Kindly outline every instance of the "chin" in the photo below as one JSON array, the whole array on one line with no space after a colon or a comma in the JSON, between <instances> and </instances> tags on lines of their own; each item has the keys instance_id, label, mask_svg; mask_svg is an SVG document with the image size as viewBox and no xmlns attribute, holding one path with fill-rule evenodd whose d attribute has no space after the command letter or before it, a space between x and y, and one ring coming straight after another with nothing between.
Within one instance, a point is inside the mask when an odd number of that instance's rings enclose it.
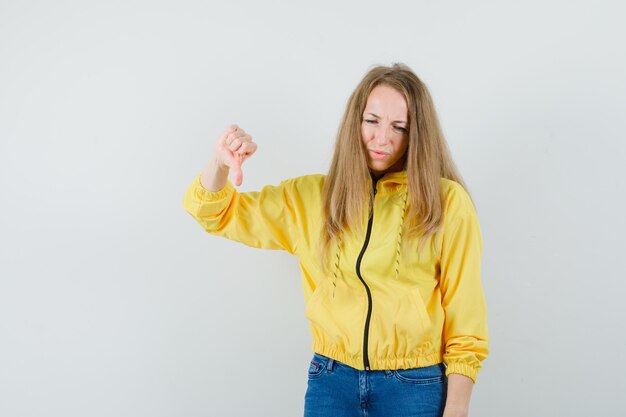
<instances>
[{"instance_id":1,"label":"chin","mask_svg":"<svg viewBox=\"0 0 626 417\"><path fill-rule=\"evenodd\" d=\"M389 171L397 171L406 170L406 163L401 163L400 160L390 162L390 161L370 161L368 166L371 171L375 171L381 173L385 173ZM380 162L385 162L381 164Z\"/></svg>"},{"instance_id":2,"label":"chin","mask_svg":"<svg viewBox=\"0 0 626 417\"><path fill-rule=\"evenodd\" d=\"M368 166L371 171L379 172L381 173L386 171L391 168L391 166L387 164L381 165L375 165L371 164Z\"/></svg>"}]
</instances>

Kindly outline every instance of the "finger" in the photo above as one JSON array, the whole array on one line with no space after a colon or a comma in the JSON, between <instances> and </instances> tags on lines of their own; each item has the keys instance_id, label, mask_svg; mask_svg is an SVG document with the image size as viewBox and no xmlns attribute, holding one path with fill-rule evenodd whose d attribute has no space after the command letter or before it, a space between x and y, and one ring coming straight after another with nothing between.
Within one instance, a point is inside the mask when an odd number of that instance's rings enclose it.
<instances>
[{"instance_id":1,"label":"finger","mask_svg":"<svg viewBox=\"0 0 626 417\"><path fill-rule=\"evenodd\" d=\"M235 124L231 124L223 131L219 138L219 143L226 143L228 139L229 135L242 130Z\"/></svg>"},{"instance_id":2,"label":"finger","mask_svg":"<svg viewBox=\"0 0 626 417\"><path fill-rule=\"evenodd\" d=\"M240 130L238 126L235 124L231 124L224 130L220 136L220 139L225 140L230 134Z\"/></svg>"},{"instance_id":3,"label":"finger","mask_svg":"<svg viewBox=\"0 0 626 417\"><path fill-rule=\"evenodd\" d=\"M252 142L245 142L241 144L241 145L236 151L237 153L246 157L246 158L251 155L256 151L257 147L256 143Z\"/></svg>"},{"instance_id":4,"label":"finger","mask_svg":"<svg viewBox=\"0 0 626 417\"><path fill-rule=\"evenodd\" d=\"M243 131L239 130L235 132L232 132L228 135L226 140L226 144L229 145L234 141L238 139L242 141L249 141L251 140L251 136L247 134Z\"/></svg>"},{"instance_id":5,"label":"finger","mask_svg":"<svg viewBox=\"0 0 626 417\"><path fill-rule=\"evenodd\" d=\"M239 149L241 145L248 143L252 143L252 138L251 136L246 134L246 135L239 137L233 138L232 141L228 142L228 148L232 151L236 151Z\"/></svg>"},{"instance_id":6,"label":"finger","mask_svg":"<svg viewBox=\"0 0 626 417\"><path fill-rule=\"evenodd\" d=\"M243 144L242 140L240 138L236 138L228 145L228 149L234 152L238 151Z\"/></svg>"}]
</instances>

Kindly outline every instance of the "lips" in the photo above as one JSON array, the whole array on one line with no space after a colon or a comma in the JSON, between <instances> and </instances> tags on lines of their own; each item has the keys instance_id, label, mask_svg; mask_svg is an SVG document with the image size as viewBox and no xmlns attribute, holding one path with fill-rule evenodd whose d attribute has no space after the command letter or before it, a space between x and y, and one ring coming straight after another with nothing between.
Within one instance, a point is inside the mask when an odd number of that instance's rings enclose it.
<instances>
[{"instance_id":1,"label":"lips","mask_svg":"<svg viewBox=\"0 0 626 417\"><path fill-rule=\"evenodd\" d=\"M373 150L369 149L371 150L369 150L373 157L377 159L383 159L387 157L390 154L383 151Z\"/></svg>"}]
</instances>

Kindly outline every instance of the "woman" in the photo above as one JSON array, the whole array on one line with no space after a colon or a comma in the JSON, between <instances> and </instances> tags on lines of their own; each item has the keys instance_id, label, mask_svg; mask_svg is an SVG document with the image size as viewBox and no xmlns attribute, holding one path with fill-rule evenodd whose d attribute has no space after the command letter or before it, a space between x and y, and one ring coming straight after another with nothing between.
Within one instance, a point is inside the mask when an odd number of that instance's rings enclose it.
<instances>
[{"instance_id":1,"label":"woman","mask_svg":"<svg viewBox=\"0 0 626 417\"><path fill-rule=\"evenodd\" d=\"M236 185L242 184L242 163L258 149L250 135L236 125L230 126L215 143L214 156L202 173L198 175L185 193L184 208L209 232L255 247L286 250L299 257L306 305L314 352L308 371L308 385L305 397L305 416L441 416L448 417L467 416L472 388L488 350L486 307L480 280L482 239L474 205L451 159L428 89L406 65L398 64L374 67L363 78L351 96L338 131L334 155L328 175L307 175L282 181L278 186L269 185L257 192L237 192L227 177L232 168Z\"/></svg>"}]
</instances>

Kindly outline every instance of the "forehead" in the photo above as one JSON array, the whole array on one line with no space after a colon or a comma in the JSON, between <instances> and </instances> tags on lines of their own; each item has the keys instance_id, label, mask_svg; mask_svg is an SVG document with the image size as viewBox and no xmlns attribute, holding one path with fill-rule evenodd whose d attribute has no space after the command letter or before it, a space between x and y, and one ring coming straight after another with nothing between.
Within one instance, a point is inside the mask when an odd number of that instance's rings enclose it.
<instances>
[{"instance_id":1,"label":"forehead","mask_svg":"<svg viewBox=\"0 0 626 417\"><path fill-rule=\"evenodd\" d=\"M395 89L386 85L377 85L370 93L368 97L364 112L370 112L384 118L388 117L396 119L402 119L407 117L407 106L406 101L403 95Z\"/></svg>"}]
</instances>

